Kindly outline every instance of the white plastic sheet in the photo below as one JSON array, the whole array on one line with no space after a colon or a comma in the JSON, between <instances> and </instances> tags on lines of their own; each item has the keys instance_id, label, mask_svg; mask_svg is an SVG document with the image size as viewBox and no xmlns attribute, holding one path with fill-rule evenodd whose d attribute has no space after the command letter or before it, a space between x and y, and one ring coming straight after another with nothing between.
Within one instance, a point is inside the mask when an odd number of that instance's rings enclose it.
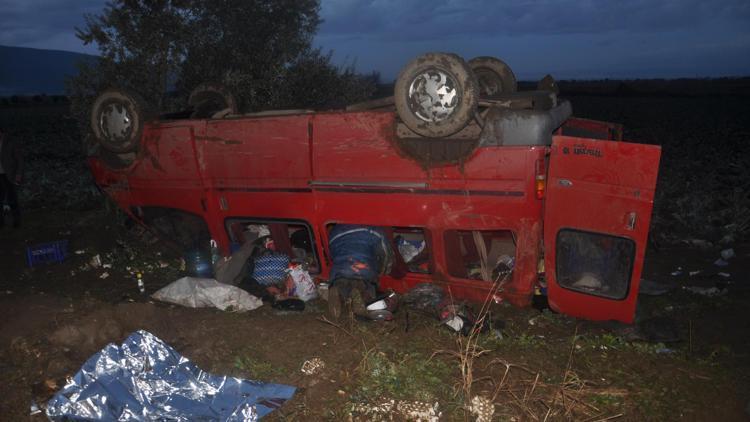
<instances>
[{"instance_id":1,"label":"white plastic sheet","mask_svg":"<svg viewBox=\"0 0 750 422\"><path fill-rule=\"evenodd\" d=\"M220 283L213 279L188 277L183 277L154 293L152 297L157 300L194 308L213 307L223 310L230 310L240 312L244 312L256 309L262 306L262 300L235 286Z\"/></svg>"}]
</instances>

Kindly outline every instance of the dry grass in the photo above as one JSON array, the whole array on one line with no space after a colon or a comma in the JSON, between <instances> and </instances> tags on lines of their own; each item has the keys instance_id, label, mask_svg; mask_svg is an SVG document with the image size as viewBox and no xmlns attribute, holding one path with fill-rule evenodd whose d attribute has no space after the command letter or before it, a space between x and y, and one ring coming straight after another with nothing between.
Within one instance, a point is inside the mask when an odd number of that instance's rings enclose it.
<instances>
[{"instance_id":1,"label":"dry grass","mask_svg":"<svg viewBox=\"0 0 750 422\"><path fill-rule=\"evenodd\" d=\"M432 355L448 355L457 361L460 371L460 378L454 386L454 394L461 396L467 421L472 411L472 399L478 395L489 399L500 411L502 417L512 417L537 421L560 420L606 421L622 417L623 414L607 415L592 403L592 398L599 396L622 396L628 393L620 389L598 388L595 383L581 378L574 370L574 350L578 339L577 327L572 339L567 365L559 384L551 384L543 381L542 373L514 363L500 357L494 357L484 367L482 377L477 377L475 369L481 360L492 357L492 351L483 348L478 344L480 329L488 316L492 298L501 291L504 284L508 280L510 272L498 276L484 301L477 317L475 327L468 336L456 336L456 350L437 350Z\"/></svg>"}]
</instances>

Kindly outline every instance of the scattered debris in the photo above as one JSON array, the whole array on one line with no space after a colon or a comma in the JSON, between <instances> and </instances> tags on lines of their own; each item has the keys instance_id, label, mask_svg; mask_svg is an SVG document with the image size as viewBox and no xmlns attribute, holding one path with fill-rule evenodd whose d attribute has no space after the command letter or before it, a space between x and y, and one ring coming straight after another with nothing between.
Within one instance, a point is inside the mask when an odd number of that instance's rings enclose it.
<instances>
[{"instance_id":1,"label":"scattered debris","mask_svg":"<svg viewBox=\"0 0 750 422\"><path fill-rule=\"evenodd\" d=\"M438 411L439 404L436 402L432 404L416 401L407 401L403 400L396 403L396 411L408 420L431 422L438 422L442 414L442 413Z\"/></svg>"},{"instance_id":2,"label":"scattered debris","mask_svg":"<svg viewBox=\"0 0 750 422\"><path fill-rule=\"evenodd\" d=\"M696 271L691 271L689 272L689 276L693 277L694 276L699 274L703 271L699 270L694 270Z\"/></svg>"},{"instance_id":3,"label":"scattered debris","mask_svg":"<svg viewBox=\"0 0 750 422\"><path fill-rule=\"evenodd\" d=\"M642 294L650 296L656 296L661 295L668 292L674 288L674 285L670 285L646 279L641 279L639 287L639 294Z\"/></svg>"},{"instance_id":4,"label":"scattered debris","mask_svg":"<svg viewBox=\"0 0 750 422\"><path fill-rule=\"evenodd\" d=\"M256 420L268 414L292 397L295 391L295 387L278 384L268 384L206 373L157 337L145 331L137 331L129 336L121 346L110 344L90 358L77 373L48 403L47 416L54 421L87 419L110 420Z\"/></svg>"},{"instance_id":5,"label":"scattered debris","mask_svg":"<svg viewBox=\"0 0 750 422\"><path fill-rule=\"evenodd\" d=\"M98 254L92 257L89 262L89 266L94 269L99 268L103 265L102 264L101 256Z\"/></svg>"},{"instance_id":6,"label":"scattered debris","mask_svg":"<svg viewBox=\"0 0 750 422\"><path fill-rule=\"evenodd\" d=\"M721 277L726 278L730 278L732 274L724 272L720 272L716 274L720 276Z\"/></svg>"},{"instance_id":7,"label":"scattered debris","mask_svg":"<svg viewBox=\"0 0 750 422\"><path fill-rule=\"evenodd\" d=\"M42 413L42 411L38 404L33 400L32 399L30 407L30 411L29 415L31 416L36 415Z\"/></svg>"},{"instance_id":8,"label":"scattered debris","mask_svg":"<svg viewBox=\"0 0 750 422\"><path fill-rule=\"evenodd\" d=\"M99 277L100 279L104 279L108 278L110 274L107 272L103 272Z\"/></svg>"},{"instance_id":9,"label":"scattered debris","mask_svg":"<svg viewBox=\"0 0 750 422\"><path fill-rule=\"evenodd\" d=\"M727 289L720 289L716 287L712 287L708 288L709 287L689 286L683 286L683 289L689 292L700 295L710 297L724 296L727 292Z\"/></svg>"},{"instance_id":10,"label":"scattered debris","mask_svg":"<svg viewBox=\"0 0 750 422\"><path fill-rule=\"evenodd\" d=\"M682 267L678 267L677 270L674 271L670 274L673 276L679 276L683 274L683 270Z\"/></svg>"},{"instance_id":11,"label":"scattered debris","mask_svg":"<svg viewBox=\"0 0 750 422\"><path fill-rule=\"evenodd\" d=\"M301 368L301 372L306 375L314 375L320 373L325 367L325 363L320 357L315 357L315 358L308 360L304 362Z\"/></svg>"},{"instance_id":12,"label":"scattered debris","mask_svg":"<svg viewBox=\"0 0 750 422\"><path fill-rule=\"evenodd\" d=\"M722 250L720 254L722 259L723 259L727 261L735 256L735 253L733 249L731 248L727 249Z\"/></svg>"},{"instance_id":13,"label":"scattered debris","mask_svg":"<svg viewBox=\"0 0 750 422\"><path fill-rule=\"evenodd\" d=\"M136 275L137 281L137 286L141 294L145 294L145 284L142 278L142 273L138 272Z\"/></svg>"},{"instance_id":14,"label":"scattered debris","mask_svg":"<svg viewBox=\"0 0 750 422\"><path fill-rule=\"evenodd\" d=\"M329 300L328 299L328 292L329 284L326 282L322 282L317 285L317 293L320 298L325 301Z\"/></svg>"},{"instance_id":15,"label":"scattered debris","mask_svg":"<svg viewBox=\"0 0 750 422\"><path fill-rule=\"evenodd\" d=\"M64 261L67 256L68 243L67 239L58 241L33 245L26 248L26 253L27 263L30 268L43 264L60 263Z\"/></svg>"},{"instance_id":16,"label":"scattered debris","mask_svg":"<svg viewBox=\"0 0 750 422\"><path fill-rule=\"evenodd\" d=\"M471 402L470 411L475 417L475 422L491 422L495 411L495 406L493 402L489 399L485 397L477 395L473 397Z\"/></svg>"},{"instance_id":17,"label":"scattered debris","mask_svg":"<svg viewBox=\"0 0 750 422\"><path fill-rule=\"evenodd\" d=\"M725 249L720 252L720 258L717 259L713 264L719 267L725 267L729 265L728 261L732 258L736 256L734 250L731 248L727 248L729 249Z\"/></svg>"},{"instance_id":18,"label":"scattered debris","mask_svg":"<svg viewBox=\"0 0 750 422\"><path fill-rule=\"evenodd\" d=\"M384 417L391 419L394 415L398 415L405 420L427 422L438 422L443 413L438 410L439 406L438 402L431 404L425 402L387 399L382 399L372 404L358 404L352 407L352 416L364 416L370 418L366 420L378 419Z\"/></svg>"},{"instance_id":19,"label":"scattered debris","mask_svg":"<svg viewBox=\"0 0 750 422\"><path fill-rule=\"evenodd\" d=\"M408 304L417 309L425 311L434 311L444 299L445 295L443 288L434 283L420 283L406 293L403 299L404 303Z\"/></svg>"},{"instance_id":20,"label":"scattered debris","mask_svg":"<svg viewBox=\"0 0 750 422\"><path fill-rule=\"evenodd\" d=\"M685 239L687 240L683 240L683 242L690 246L698 247L699 248L704 249L708 249L714 246L711 242L701 239Z\"/></svg>"}]
</instances>

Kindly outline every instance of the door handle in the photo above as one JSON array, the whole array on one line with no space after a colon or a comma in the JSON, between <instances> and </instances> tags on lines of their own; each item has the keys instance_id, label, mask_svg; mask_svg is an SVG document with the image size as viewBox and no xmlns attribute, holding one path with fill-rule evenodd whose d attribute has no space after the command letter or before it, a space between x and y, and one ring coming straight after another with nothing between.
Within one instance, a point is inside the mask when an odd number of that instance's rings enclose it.
<instances>
[{"instance_id":1,"label":"door handle","mask_svg":"<svg viewBox=\"0 0 750 422\"><path fill-rule=\"evenodd\" d=\"M566 179L560 179L558 182L559 185L563 187L571 187L573 184L570 180Z\"/></svg>"},{"instance_id":2,"label":"door handle","mask_svg":"<svg viewBox=\"0 0 750 422\"><path fill-rule=\"evenodd\" d=\"M637 217L636 212L631 212L627 214L626 219L626 224L625 228L628 230L633 231L635 228Z\"/></svg>"}]
</instances>

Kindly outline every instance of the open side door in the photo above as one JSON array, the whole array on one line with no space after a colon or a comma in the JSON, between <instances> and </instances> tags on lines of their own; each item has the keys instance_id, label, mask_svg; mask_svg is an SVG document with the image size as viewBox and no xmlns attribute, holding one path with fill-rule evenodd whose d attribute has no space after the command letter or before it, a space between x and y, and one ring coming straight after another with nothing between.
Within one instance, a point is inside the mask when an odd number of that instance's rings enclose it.
<instances>
[{"instance_id":1,"label":"open side door","mask_svg":"<svg viewBox=\"0 0 750 422\"><path fill-rule=\"evenodd\" d=\"M544 230L545 262L549 303L553 309L572 316L595 320L616 320L628 323L633 321L650 222L661 150L658 146L562 136L554 136L551 150L545 208Z\"/></svg>"}]
</instances>

